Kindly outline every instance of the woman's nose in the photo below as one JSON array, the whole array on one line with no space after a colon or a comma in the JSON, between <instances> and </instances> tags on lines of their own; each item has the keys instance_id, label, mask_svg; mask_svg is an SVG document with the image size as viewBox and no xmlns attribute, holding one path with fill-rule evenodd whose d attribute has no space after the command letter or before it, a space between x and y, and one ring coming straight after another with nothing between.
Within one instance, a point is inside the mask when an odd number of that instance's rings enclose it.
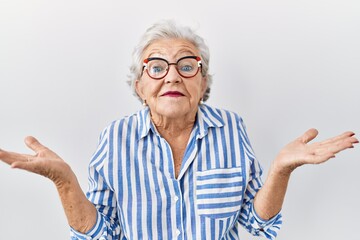
<instances>
[{"instance_id":1,"label":"woman's nose","mask_svg":"<svg viewBox=\"0 0 360 240\"><path fill-rule=\"evenodd\" d=\"M174 65L169 65L169 69L168 73L165 77L165 82L174 82L178 83L178 82L182 81L182 79L176 68L178 66Z\"/></svg>"}]
</instances>

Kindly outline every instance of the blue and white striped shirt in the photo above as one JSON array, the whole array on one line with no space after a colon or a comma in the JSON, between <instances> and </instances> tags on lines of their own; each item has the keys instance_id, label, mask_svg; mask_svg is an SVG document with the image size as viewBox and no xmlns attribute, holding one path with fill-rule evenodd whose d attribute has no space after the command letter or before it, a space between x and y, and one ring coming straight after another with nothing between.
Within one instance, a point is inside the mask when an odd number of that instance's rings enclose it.
<instances>
[{"instance_id":1,"label":"blue and white striped shirt","mask_svg":"<svg viewBox=\"0 0 360 240\"><path fill-rule=\"evenodd\" d=\"M183 159L179 175L175 178L174 164L170 145L159 134L151 121L149 109L145 108L135 114L114 122L102 132L98 147L89 165L89 189L86 197L96 206L98 213L96 225L86 234L81 234L72 229L71 233L72 239L240 239L239 228L243 226L254 235L274 239L282 223L281 213L266 222L256 215L253 206L254 196L262 185L261 176L262 170L254 155L241 118L234 113L224 110L219 110L203 104L199 106L196 119Z\"/></svg>"}]
</instances>

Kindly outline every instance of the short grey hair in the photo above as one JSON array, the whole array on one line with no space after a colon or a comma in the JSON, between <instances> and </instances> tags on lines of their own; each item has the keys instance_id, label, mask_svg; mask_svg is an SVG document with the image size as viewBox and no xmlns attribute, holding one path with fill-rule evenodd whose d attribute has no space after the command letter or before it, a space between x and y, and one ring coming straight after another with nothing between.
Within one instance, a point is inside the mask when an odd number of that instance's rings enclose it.
<instances>
[{"instance_id":1,"label":"short grey hair","mask_svg":"<svg viewBox=\"0 0 360 240\"><path fill-rule=\"evenodd\" d=\"M202 76L207 79L207 88L203 96L202 101L206 101L209 97L210 92L210 88L212 81L212 76L208 73L209 65L210 54L209 49L205 43L203 38L196 34L194 30L188 27L178 25L175 21L171 20L163 20L156 23L146 30L145 34L141 37L140 41L133 51L132 58L132 63L130 67L130 73L128 76L128 83L132 90L134 95L136 96L142 101L136 92L135 87L136 80L140 79L142 72L143 68L143 61L142 57L144 52L150 44L157 40L164 39L183 39L191 43L199 50L202 61Z\"/></svg>"}]
</instances>

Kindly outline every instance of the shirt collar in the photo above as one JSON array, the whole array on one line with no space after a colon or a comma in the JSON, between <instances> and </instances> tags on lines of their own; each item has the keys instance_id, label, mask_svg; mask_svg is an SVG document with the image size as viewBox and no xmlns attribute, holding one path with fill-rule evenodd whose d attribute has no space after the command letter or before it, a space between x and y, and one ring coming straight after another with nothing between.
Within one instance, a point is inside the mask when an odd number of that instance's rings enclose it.
<instances>
[{"instance_id":1,"label":"shirt collar","mask_svg":"<svg viewBox=\"0 0 360 240\"><path fill-rule=\"evenodd\" d=\"M224 121L218 110L202 103L198 108L196 120L194 128L197 132L197 138L202 138L207 135L209 128L214 127L220 127L224 126ZM138 120L139 126L138 132L141 139L148 135L150 130L154 133L156 133L156 130L151 122L150 111L148 107L146 107L138 112L137 116Z\"/></svg>"},{"instance_id":2,"label":"shirt collar","mask_svg":"<svg viewBox=\"0 0 360 240\"><path fill-rule=\"evenodd\" d=\"M198 111L197 116L196 127L197 125L198 131L197 138L202 138L207 135L209 128L213 127L217 128L224 126L224 121L218 110L209 106L205 104L201 104Z\"/></svg>"},{"instance_id":3,"label":"shirt collar","mask_svg":"<svg viewBox=\"0 0 360 240\"><path fill-rule=\"evenodd\" d=\"M138 126L139 126L138 130L138 134L140 137L140 139L144 138L149 132L152 127L149 108L147 107L138 112L137 116L138 120Z\"/></svg>"}]
</instances>

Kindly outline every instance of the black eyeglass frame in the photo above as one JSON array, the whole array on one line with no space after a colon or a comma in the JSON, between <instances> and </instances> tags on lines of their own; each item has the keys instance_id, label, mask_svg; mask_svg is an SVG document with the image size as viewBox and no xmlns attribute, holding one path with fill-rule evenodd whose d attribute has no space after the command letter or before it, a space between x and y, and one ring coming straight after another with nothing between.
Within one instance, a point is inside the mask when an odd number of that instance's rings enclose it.
<instances>
[{"instance_id":1,"label":"black eyeglass frame","mask_svg":"<svg viewBox=\"0 0 360 240\"><path fill-rule=\"evenodd\" d=\"M143 64L143 66L141 76L143 75L144 69L145 69L149 77L153 79L158 80L163 79L168 73L171 65L178 65L178 64L181 60L190 58L193 59L197 60L198 66L198 68L195 74L191 76L185 76L182 74L181 73L177 67L176 66L176 71L177 71L179 75L185 78L191 78L195 76L196 76L199 71L200 68L202 68L202 64L201 59L199 56L186 56L177 60L177 62L171 63L169 62L165 59L158 57L152 57L144 59ZM153 77L149 74L147 66L148 62L152 61L153 60L161 60L167 63L168 67L167 67L165 75L157 78Z\"/></svg>"}]
</instances>

